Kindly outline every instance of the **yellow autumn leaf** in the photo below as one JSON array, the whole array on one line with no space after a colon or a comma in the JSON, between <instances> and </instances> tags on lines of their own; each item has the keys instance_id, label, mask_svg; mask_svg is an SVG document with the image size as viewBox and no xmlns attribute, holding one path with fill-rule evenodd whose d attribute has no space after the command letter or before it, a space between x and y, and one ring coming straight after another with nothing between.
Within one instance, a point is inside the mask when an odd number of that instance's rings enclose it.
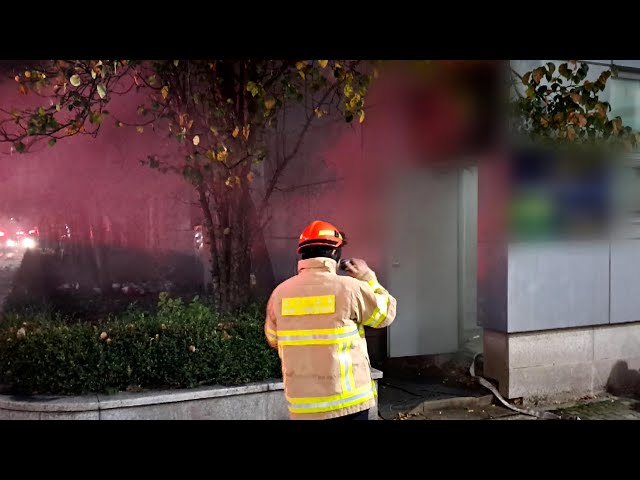
<instances>
[{"instance_id":1,"label":"yellow autumn leaf","mask_svg":"<svg viewBox=\"0 0 640 480\"><path fill-rule=\"evenodd\" d=\"M276 100L273 98L271 97L265 100L265 107L267 110L271 110L275 107L276 103Z\"/></svg>"},{"instance_id":2,"label":"yellow autumn leaf","mask_svg":"<svg viewBox=\"0 0 640 480\"><path fill-rule=\"evenodd\" d=\"M226 149L222 151L221 151L216 154L216 159L219 161L223 162L227 159L228 155L228 153Z\"/></svg>"},{"instance_id":3,"label":"yellow autumn leaf","mask_svg":"<svg viewBox=\"0 0 640 480\"><path fill-rule=\"evenodd\" d=\"M187 129L191 129L193 125L194 121L195 120L190 120L187 126Z\"/></svg>"},{"instance_id":4,"label":"yellow autumn leaf","mask_svg":"<svg viewBox=\"0 0 640 480\"><path fill-rule=\"evenodd\" d=\"M328 60L319 60L318 62L320 67L324 69L328 64Z\"/></svg>"},{"instance_id":5,"label":"yellow autumn leaf","mask_svg":"<svg viewBox=\"0 0 640 480\"><path fill-rule=\"evenodd\" d=\"M298 70L302 70L306 67L306 63L301 61L296 63L296 69Z\"/></svg>"},{"instance_id":6,"label":"yellow autumn leaf","mask_svg":"<svg viewBox=\"0 0 640 480\"><path fill-rule=\"evenodd\" d=\"M618 133L618 131L620 131L622 127L622 120L619 118L617 118L612 121L612 124L614 132L614 133Z\"/></svg>"},{"instance_id":7,"label":"yellow autumn leaf","mask_svg":"<svg viewBox=\"0 0 640 480\"><path fill-rule=\"evenodd\" d=\"M233 178L229 177L225 180L225 185L229 187L231 187L233 186L232 179Z\"/></svg>"},{"instance_id":8,"label":"yellow autumn leaf","mask_svg":"<svg viewBox=\"0 0 640 480\"><path fill-rule=\"evenodd\" d=\"M250 125L245 125L242 130L243 138L244 136L245 140L248 140L250 133Z\"/></svg>"},{"instance_id":9,"label":"yellow autumn leaf","mask_svg":"<svg viewBox=\"0 0 640 480\"><path fill-rule=\"evenodd\" d=\"M69 80L71 85L75 87L77 87L81 84L81 80L79 75L75 74L71 76Z\"/></svg>"},{"instance_id":10,"label":"yellow autumn leaf","mask_svg":"<svg viewBox=\"0 0 640 480\"><path fill-rule=\"evenodd\" d=\"M105 99L104 98L107 94L107 90L104 84L101 84L97 86L97 91L101 99Z\"/></svg>"},{"instance_id":11,"label":"yellow autumn leaf","mask_svg":"<svg viewBox=\"0 0 640 480\"><path fill-rule=\"evenodd\" d=\"M140 126L136 127L136 129L137 133L142 134L144 131L144 127Z\"/></svg>"},{"instance_id":12,"label":"yellow autumn leaf","mask_svg":"<svg viewBox=\"0 0 640 480\"><path fill-rule=\"evenodd\" d=\"M350 98L353 94L353 87L350 85L352 84L346 84L344 88L344 93L347 98Z\"/></svg>"},{"instance_id":13,"label":"yellow autumn leaf","mask_svg":"<svg viewBox=\"0 0 640 480\"><path fill-rule=\"evenodd\" d=\"M325 114L326 113L322 110L318 108L316 108L315 107L314 112L317 118L322 118Z\"/></svg>"},{"instance_id":14,"label":"yellow autumn leaf","mask_svg":"<svg viewBox=\"0 0 640 480\"><path fill-rule=\"evenodd\" d=\"M213 135L217 136L218 134L218 132L216 128L212 126L210 128L211 133L213 133Z\"/></svg>"},{"instance_id":15,"label":"yellow autumn leaf","mask_svg":"<svg viewBox=\"0 0 640 480\"><path fill-rule=\"evenodd\" d=\"M363 111L361 111L359 117L359 122L362 124L364 122L365 118L365 112Z\"/></svg>"},{"instance_id":16,"label":"yellow autumn leaf","mask_svg":"<svg viewBox=\"0 0 640 480\"><path fill-rule=\"evenodd\" d=\"M228 227L226 227L223 231L223 235L229 235L231 231L232 230Z\"/></svg>"},{"instance_id":17,"label":"yellow autumn leaf","mask_svg":"<svg viewBox=\"0 0 640 480\"><path fill-rule=\"evenodd\" d=\"M298 73L302 79L305 79L306 77L305 72L301 70L299 70Z\"/></svg>"},{"instance_id":18,"label":"yellow autumn leaf","mask_svg":"<svg viewBox=\"0 0 640 480\"><path fill-rule=\"evenodd\" d=\"M575 130L573 127L569 127L567 130L567 136L568 140L572 142L576 139L577 135Z\"/></svg>"},{"instance_id":19,"label":"yellow autumn leaf","mask_svg":"<svg viewBox=\"0 0 640 480\"><path fill-rule=\"evenodd\" d=\"M536 69L535 69L533 73L533 79L536 84L540 83L540 82L543 77L545 73L545 69L541 67Z\"/></svg>"},{"instance_id":20,"label":"yellow autumn leaf","mask_svg":"<svg viewBox=\"0 0 640 480\"><path fill-rule=\"evenodd\" d=\"M116 121L115 125L117 128L121 128L123 127L123 123L120 121Z\"/></svg>"},{"instance_id":21,"label":"yellow autumn leaf","mask_svg":"<svg viewBox=\"0 0 640 480\"><path fill-rule=\"evenodd\" d=\"M253 172L252 174L251 172L247 174L247 180L250 185L253 181L254 177Z\"/></svg>"},{"instance_id":22,"label":"yellow autumn leaf","mask_svg":"<svg viewBox=\"0 0 640 480\"><path fill-rule=\"evenodd\" d=\"M168 95L169 91L168 86L163 86L161 90L161 94L164 100L165 99L166 99Z\"/></svg>"},{"instance_id":23,"label":"yellow autumn leaf","mask_svg":"<svg viewBox=\"0 0 640 480\"><path fill-rule=\"evenodd\" d=\"M30 78L31 77L31 73L30 71L26 71L25 70L24 75L26 78Z\"/></svg>"},{"instance_id":24,"label":"yellow autumn leaf","mask_svg":"<svg viewBox=\"0 0 640 480\"><path fill-rule=\"evenodd\" d=\"M200 141L200 139L198 135L195 135L192 140L194 145L196 146L199 145Z\"/></svg>"},{"instance_id":25,"label":"yellow autumn leaf","mask_svg":"<svg viewBox=\"0 0 640 480\"><path fill-rule=\"evenodd\" d=\"M208 150L206 153L206 157L210 160L213 161L215 158L215 154L212 150Z\"/></svg>"},{"instance_id":26,"label":"yellow autumn leaf","mask_svg":"<svg viewBox=\"0 0 640 480\"><path fill-rule=\"evenodd\" d=\"M239 127L236 126L234 129L232 134L233 138L237 138L237 135L238 137L240 131Z\"/></svg>"}]
</instances>

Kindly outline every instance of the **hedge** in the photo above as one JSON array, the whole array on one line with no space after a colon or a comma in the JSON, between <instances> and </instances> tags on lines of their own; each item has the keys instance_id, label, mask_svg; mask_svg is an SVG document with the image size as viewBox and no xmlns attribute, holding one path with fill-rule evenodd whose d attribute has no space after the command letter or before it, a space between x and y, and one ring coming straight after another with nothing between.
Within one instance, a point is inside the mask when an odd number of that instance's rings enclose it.
<instances>
[{"instance_id":1,"label":"hedge","mask_svg":"<svg viewBox=\"0 0 640 480\"><path fill-rule=\"evenodd\" d=\"M188 303L161 293L157 309L152 313L131 309L123 316L94 324L53 318L44 314L12 314L0 322L0 385L8 386L14 393L29 394L73 395L88 393L107 393L135 389L189 388L206 384L238 385L282 376L277 353L268 346L263 334L264 317L263 308L255 307L232 318L220 316L215 310L197 298Z\"/></svg>"}]
</instances>

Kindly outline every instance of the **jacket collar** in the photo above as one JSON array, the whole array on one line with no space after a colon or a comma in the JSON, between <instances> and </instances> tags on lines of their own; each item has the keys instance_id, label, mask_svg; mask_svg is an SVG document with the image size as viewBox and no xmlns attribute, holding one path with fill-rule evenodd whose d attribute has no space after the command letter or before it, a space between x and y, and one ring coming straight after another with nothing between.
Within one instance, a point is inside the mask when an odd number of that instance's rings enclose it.
<instances>
[{"instance_id":1,"label":"jacket collar","mask_svg":"<svg viewBox=\"0 0 640 480\"><path fill-rule=\"evenodd\" d=\"M322 257L317 257L298 261L298 274L305 270L315 270L324 271L336 274L337 268L337 262L333 259Z\"/></svg>"}]
</instances>

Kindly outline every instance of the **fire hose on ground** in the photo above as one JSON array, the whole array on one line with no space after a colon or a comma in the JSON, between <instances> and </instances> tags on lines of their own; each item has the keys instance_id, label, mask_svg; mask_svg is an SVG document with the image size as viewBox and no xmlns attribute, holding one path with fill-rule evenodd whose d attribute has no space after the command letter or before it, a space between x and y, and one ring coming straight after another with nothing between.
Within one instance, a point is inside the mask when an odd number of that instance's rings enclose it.
<instances>
[{"instance_id":1,"label":"fire hose on ground","mask_svg":"<svg viewBox=\"0 0 640 480\"><path fill-rule=\"evenodd\" d=\"M580 420L578 416L564 417L545 411L540 412L535 410L524 408L519 408L506 401L500 394L494 385L484 378L475 374L475 366L477 357L482 355L480 352L474 355L469 371L470 375L484 387L491 391L494 396L499 400L502 405L511 410L521 414L534 417L545 420Z\"/></svg>"}]
</instances>

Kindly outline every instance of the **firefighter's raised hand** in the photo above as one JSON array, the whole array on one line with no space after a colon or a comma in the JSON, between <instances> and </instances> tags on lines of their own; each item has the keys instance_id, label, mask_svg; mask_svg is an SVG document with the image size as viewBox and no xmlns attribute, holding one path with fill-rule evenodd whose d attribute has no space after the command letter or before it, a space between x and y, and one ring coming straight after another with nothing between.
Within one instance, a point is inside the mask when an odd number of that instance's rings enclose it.
<instances>
[{"instance_id":1,"label":"firefighter's raised hand","mask_svg":"<svg viewBox=\"0 0 640 480\"><path fill-rule=\"evenodd\" d=\"M349 260L351 261L345 265L344 270L348 275L361 280L366 280L370 273L370 269L366 262L362 259L353 258Z\"/></svg>"}]
</instances>

